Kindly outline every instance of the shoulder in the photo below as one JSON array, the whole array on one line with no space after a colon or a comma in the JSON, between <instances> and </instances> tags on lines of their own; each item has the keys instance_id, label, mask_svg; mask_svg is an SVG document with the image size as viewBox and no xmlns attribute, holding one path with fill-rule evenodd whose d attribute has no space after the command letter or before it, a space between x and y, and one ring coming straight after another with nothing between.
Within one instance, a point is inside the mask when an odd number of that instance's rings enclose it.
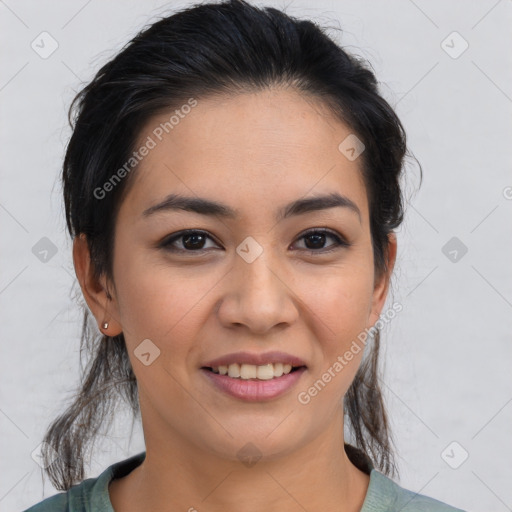
<instances>
[{"instance_id":1,"label":"shoulder","mask_svg":"<svg viewBox=\"0 0 512 512\"><path fill-rule=\"evenodd\" d=\"M402 512L464 512L464 511L432 498L403 488L395 482L377 470L373 469L370 475L370 482L365 500L361 512L395 512L399 510Z\"/></svg>"},{"instance_id":2,"label":"shoulder","mask_svg":"<svg viewBox=\"0 0 512 512\"><path fill-rule=\"evenodd\" d=\"M93 495L94 489L100 477L85 480L79 484L72 487L66 492L62 492L51 497L47 498L26 510L25 512L75 512L89 510L89 506Z\"/></svg>"},{"instance_id":3,"label":"shoulder","mask_svg":"<svg viewBox=\"0 0 512 512\"><path fill-rule=\"evenodd\" d=\"M88 511L101 512L113 512L108 490L109 483L115 478L124 476L136 467L141 464L145 457L145 451L125 460L116 463L110 466L96 478L90 478L83 481L79 484L72 486L67 492L63 492L50 497L38 503L23 512L84 512Z\"/></svg>"}]
</instances>

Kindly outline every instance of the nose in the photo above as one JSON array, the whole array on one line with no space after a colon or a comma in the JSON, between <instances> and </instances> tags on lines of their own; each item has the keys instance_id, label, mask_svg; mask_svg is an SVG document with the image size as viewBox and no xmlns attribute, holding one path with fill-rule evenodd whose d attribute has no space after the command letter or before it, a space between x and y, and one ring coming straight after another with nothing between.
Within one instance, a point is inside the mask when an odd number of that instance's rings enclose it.
<instances>
[{"instance_id":1,"label":"nose","mask_svg":"<svg viewBox=\"0 0 512 512\"><path fill-rule=\"evenodd\" d=\"M294 292L290 273L284 270L284 265L279 265L276 260L269 257L270 248L250 263L237 255L232 269L228 278L226 287L217 310L219 319L225 327L230 328L244 326L253 333L264 334L273 329L280 328L293 324L299 316L297 297Z\"/></svg>"}]
</instances>

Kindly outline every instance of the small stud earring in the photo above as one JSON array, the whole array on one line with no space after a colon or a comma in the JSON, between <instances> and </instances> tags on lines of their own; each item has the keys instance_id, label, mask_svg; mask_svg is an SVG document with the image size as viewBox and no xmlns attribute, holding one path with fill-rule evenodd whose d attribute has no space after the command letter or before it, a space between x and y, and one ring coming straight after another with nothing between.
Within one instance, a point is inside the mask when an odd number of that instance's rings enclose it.
<instances>
[{"instance_id":1,"label":"small stud earring","mask_svg":"<svg viewBox=\"0 0 512 512\"><path fill-rule=\"evenodd\" d=\"M104 322L103 325L103 329L106 329L104 330L108 329L109 324L107 323L109 322Z\"/></svg>"}]
</instances>

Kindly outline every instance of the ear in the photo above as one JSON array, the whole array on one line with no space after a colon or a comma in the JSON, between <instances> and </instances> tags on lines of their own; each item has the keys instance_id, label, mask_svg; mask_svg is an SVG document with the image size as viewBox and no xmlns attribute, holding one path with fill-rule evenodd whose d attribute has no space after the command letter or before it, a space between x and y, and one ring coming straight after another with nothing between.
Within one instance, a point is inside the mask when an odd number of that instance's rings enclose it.
<instances>
[{"instance_id":1,"label":"ear","mask_svg":"<svg viewBox=\"0 0 512 512\"><path fill-rule=\"evenodd\" d=\"M106 276L102 275L99 279L94 276L94 268L91 258L86 236L82 233L73 239L73 260L76 274L84 297L91 311L95 318L99 328L102 333L108 336L116 336L122 332L122 326L118 320L119 316L116 298L108 291ZM105 329L103 325L106 321L109 326Z\"/></svg>"},{"instance_id":2,"label":"ear","mask_svg":"<svg viewBox=\"0 0 512 512\"><path fill-rule=\"evenodd\" d=\"M373 326L379 318L385 303L388 292L391 277L396 260L397 248L397 241L395 233L391 232L388 236L387 257L386 263L387 269L375 280L369 322L370 322L369 327Z\"/></svg>"}]
</instances>

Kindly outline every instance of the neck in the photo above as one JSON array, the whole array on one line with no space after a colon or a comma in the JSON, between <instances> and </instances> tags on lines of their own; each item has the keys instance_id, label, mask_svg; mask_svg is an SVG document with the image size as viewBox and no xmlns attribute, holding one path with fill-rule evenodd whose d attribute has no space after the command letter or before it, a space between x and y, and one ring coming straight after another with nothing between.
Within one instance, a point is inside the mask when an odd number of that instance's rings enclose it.
<instances>
[{"instance_id":1,"label":"neck","mask_svg":"<svg viewBox=\"0 0 512 512\"><path fill-rule=\"evenodd\" d=\"M355 512L361 509L369 483L369 477L351 463L344 450L343 431L343 413L341 407L330 425L320 435L291 453L269 460L263 457L253 464L219 458L216 454L206 452L180 438L168 436L164 440L144 429L146 441L146 457L143 463L125 477L112 482L109 491L115 510L131 511L160 510L179 510L190 511L206 509L210 512L233 510L248 512L260 510L285 512L309 510L322 510L328 512Z\"/></svg>"}]
</instances>

